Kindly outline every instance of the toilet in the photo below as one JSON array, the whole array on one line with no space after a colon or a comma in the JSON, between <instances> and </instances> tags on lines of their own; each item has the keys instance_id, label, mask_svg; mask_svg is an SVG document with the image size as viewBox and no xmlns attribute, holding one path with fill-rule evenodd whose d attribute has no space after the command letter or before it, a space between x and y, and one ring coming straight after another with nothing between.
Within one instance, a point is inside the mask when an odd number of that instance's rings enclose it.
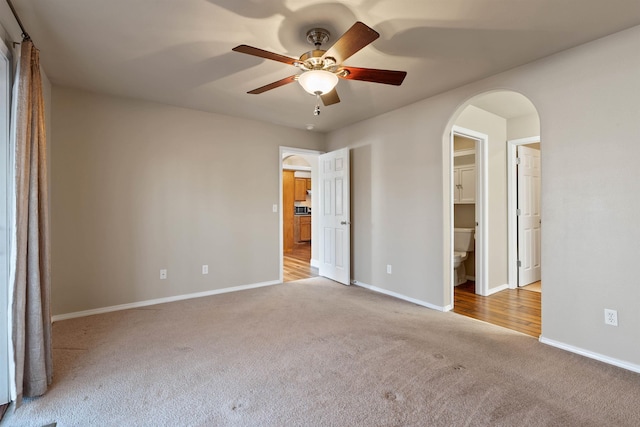
<instances>
[{"instance_id":1,"label":"toilet","mask_svg":"<svg viewBox=\"0 0 640 427\"><path fill-rule=\"evenodd\" d=\"M474 251L475 245L474 233L476 229L472 228L454 228L454 246L453 259L454 281L455 286L465 283L467 280L464 262L468 257L468 253Z\"/></svg>"}]
</instances>

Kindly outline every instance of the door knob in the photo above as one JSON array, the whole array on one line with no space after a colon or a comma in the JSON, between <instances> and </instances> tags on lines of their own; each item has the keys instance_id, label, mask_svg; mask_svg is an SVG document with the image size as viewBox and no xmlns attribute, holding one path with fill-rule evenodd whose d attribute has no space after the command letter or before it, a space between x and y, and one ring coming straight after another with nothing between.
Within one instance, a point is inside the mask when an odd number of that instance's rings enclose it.
<instances>
[{"instance_id":1,"label":"door knob","mask_svg":"<svg viewBox=\"0 0 640 427\"><path fill-rule=\"evenodd\" d=\"M341 221L341 225L347 225L351 223L346 221Z\"/></svg>"}]
</instances>

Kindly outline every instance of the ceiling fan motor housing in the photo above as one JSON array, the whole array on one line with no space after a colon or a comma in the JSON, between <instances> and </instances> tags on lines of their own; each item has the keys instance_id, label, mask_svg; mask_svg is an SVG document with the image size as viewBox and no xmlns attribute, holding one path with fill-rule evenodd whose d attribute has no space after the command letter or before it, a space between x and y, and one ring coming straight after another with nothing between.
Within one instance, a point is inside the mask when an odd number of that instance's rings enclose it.
<instances>
[{"instance_id":1,"label":"ceiling fan motor housing","mask_svg":"<svg viewBox=\"0 0 640 427\"><path fill-rule=\"evenodd\" d=\"M306 71L311 70L323 70L333 72L337 71L337 65L334 58L330 57L323 57L326 51L317 49L309 51L299 57L300 62L296 64L300 68Z\"/></svg>"}]
</instances>

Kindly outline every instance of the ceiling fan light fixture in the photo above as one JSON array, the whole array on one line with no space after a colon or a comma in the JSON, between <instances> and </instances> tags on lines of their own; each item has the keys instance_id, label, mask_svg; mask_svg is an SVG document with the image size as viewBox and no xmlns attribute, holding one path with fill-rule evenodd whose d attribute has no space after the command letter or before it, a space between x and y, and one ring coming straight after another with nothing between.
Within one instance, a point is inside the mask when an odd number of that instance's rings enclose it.
<instances>
[{"instance_id":1,"label":"ceiling fan light fixture","mask_svg":"<svg viewBox=\"0 0 640 427\"><path fill-rule=\"evenodd\" d=\"M332 91L337 84L339 79L335 74L328 71L320 70L311 70L303 73L298 77L298 81L305 91L314 95L323 95Z\"/></svg>"}]
</instances>

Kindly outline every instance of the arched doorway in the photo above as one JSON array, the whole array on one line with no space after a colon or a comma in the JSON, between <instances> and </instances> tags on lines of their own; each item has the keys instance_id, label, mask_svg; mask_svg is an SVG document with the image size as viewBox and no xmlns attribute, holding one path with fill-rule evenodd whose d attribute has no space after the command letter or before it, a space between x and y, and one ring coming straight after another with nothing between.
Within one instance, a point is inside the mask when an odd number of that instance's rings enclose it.
<instances>
[{"instance_id":1,"label":"arched doorway","mask_svg":"<svg viewBox=\"0 0 640 427\"><path fill-rule=\"evenodd\" d=\"M537 112L530 100L523 95L512 91L495 91L476 95L459 108L453 116L451 129L444 140L449 156L444 169L449 170L450 193L448 199L450 214L447 223L450 232L451 264L450 288L453 311L533 335L539 336L541 322L540 295L522 285L523 275L518 273L530 267L532 262L537 263L537 272L541 272L540 257L540 233L539 202L541 177L540 158L540 125ZM518 222L522 223L526 212L528 227L518 227ZM526 157L517 154L519 150L529 150ZM523 178L524 166L533 166L534 171L530 168ZM525 180L536 185L522 186ZM531 209L538 213L530 219ZM530 203L533 196L537 198L535 203ZM524 159L526 164L516 164ZM534 193L523 194L528 189Z\"/></svg>"}]
</instances>

